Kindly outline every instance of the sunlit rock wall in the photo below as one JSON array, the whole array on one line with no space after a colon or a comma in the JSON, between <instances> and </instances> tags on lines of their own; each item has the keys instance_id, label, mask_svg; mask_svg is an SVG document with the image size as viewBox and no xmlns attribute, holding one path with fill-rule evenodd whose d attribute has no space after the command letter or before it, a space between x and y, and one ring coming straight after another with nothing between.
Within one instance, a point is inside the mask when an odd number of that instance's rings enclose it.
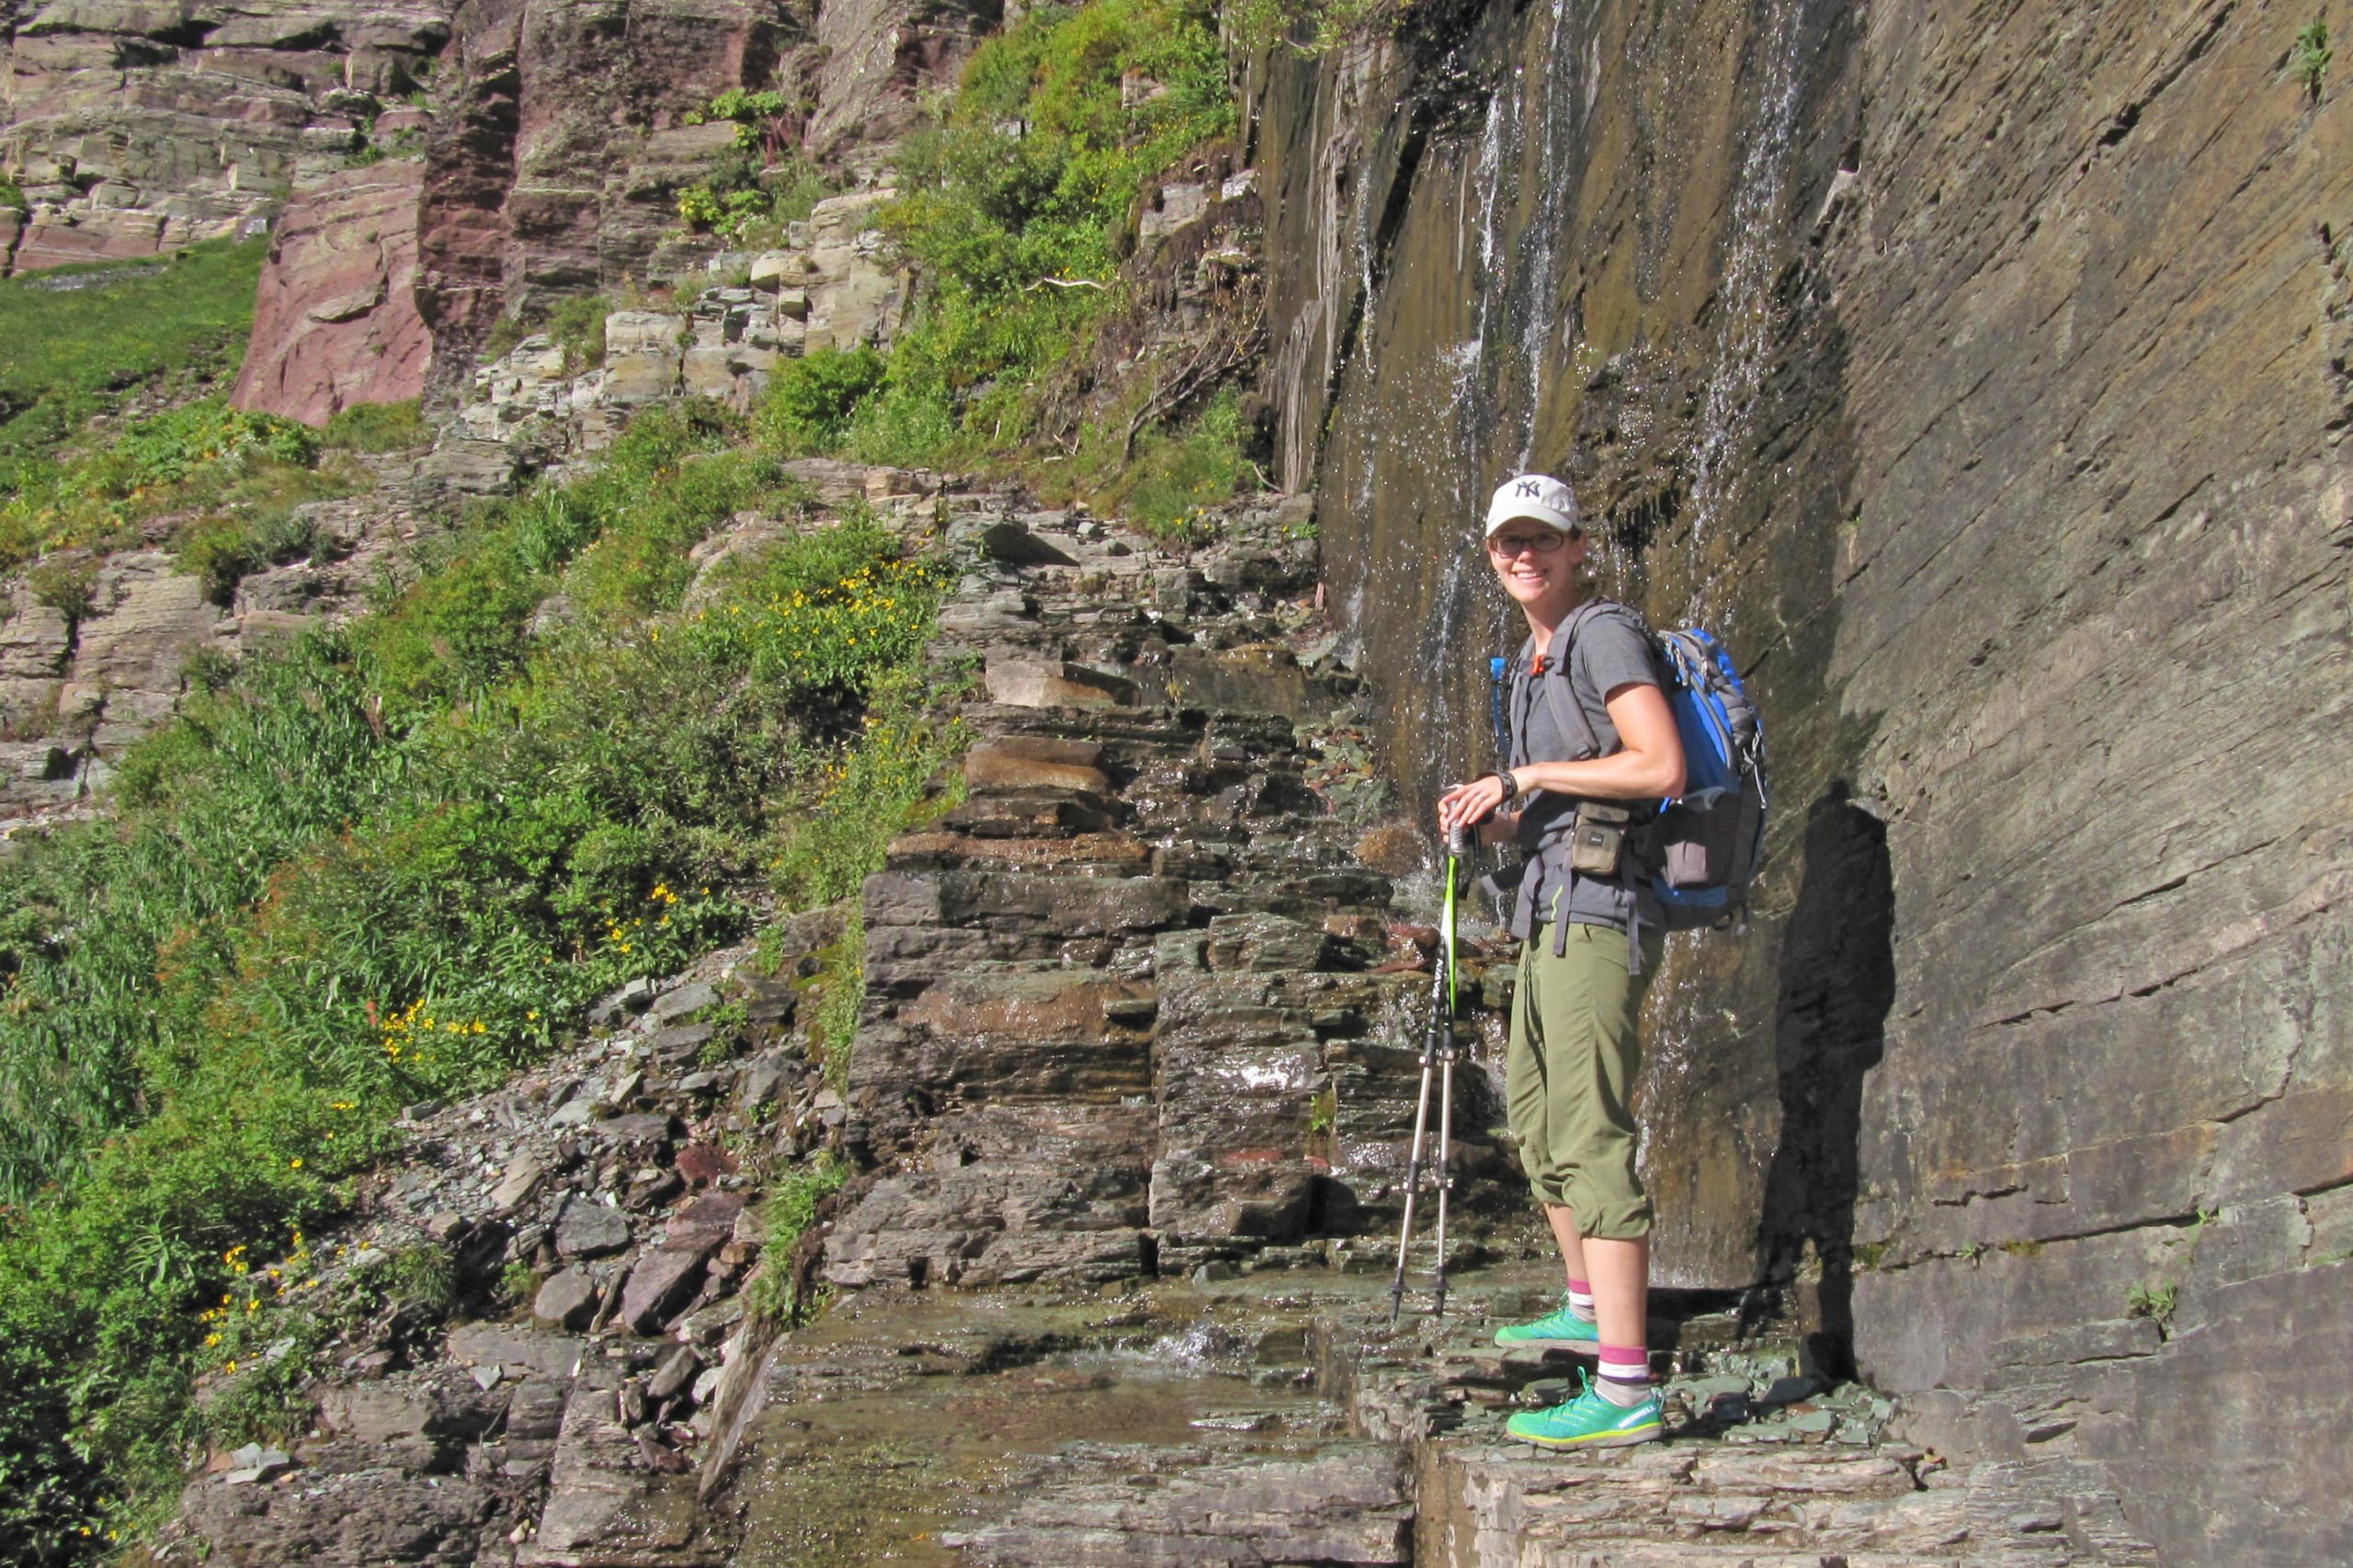
<instances>
[{"instance_id":1,"label":"sunlit rock wall","mask_svg":"<svg viewBox=\"0 0 2353 1568\"><path fill-rule=\"evenodd\" d=\"M344 165L385 108L420 88L448 32L447 7L438 1L267 0L148 5L121 0L56 0L0 9L0 176L19 183L30 210L20 224L0 218L0 274L169 250L192 242L259 232L283 203L293 181L317 179Z\"/></svg>"},{"instance_id":2,"label":"sunlit rock wall","mask_svg":"<svg viewBox=\"0 0 2353 1568\"><path fill-rule=\"evenodd\" d=\"M232 394L234 404L320 424L355 404L404 402L421 394L433 347L415 303L415 219L424 167L420 160L404 159L335 173L296 191L277 225L259 285L251 345Z\"/></svg>"},{"instance_id":3,"label":"sunlit rock wall","mask_svg":"<svg viewBox=\"0 0 2353 1568\"><path fill-rule=\"evenodd\" d=\"M2353 1551L2308 1431L2341 1424L2353 1395L2308 1371L2346 1355L2353 1165L2353 1033L2346 1026L2348 731L2347 243L2353 192L2343 70L2312 85L2285 67L2313 9L2284 5L1561 0L1556 6L1420 8L1405 40L1313 58L1262 56L1250 85L1268 218L1281 477L1314 488L1334 592L1395 713L1391 752L1419 792L1487 763L1486 656L1517 646L1472 540L1485 488L1525 464L1571 477L1606 540L1604 579L1663 622L1704 616L1755 673L1771 730L1777 791L1772 865L1748 936L1681 939L1654 994L1645 1107L1664 1281L1724 1287L1774 1279L1820 1330L1819 1348L1915 1399L1921 1435L1949 1448L2107 1467L2171 1561L2308 1562Z\"/></svg>"}]
</instances>

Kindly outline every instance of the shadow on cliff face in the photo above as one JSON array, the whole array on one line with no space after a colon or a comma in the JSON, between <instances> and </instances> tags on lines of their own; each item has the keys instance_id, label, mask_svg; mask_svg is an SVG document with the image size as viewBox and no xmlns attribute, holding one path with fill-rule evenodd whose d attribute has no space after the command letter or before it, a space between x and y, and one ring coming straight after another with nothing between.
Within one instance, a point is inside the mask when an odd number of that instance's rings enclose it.
<instances>
[{"instance_id":1,"label":"shadow on cliff face","mask_svg":"<svg viewBox=\"0 0 2353 1568\"><path fill-rule=\"evenodd\" d=\"M1854 1376L1852 1297L1854 1212L1859 1186L1859 1139L1864 1076L1881 1058L1895 983L1893 941L1894 907L1886 827L1841 779L1833 781L1810 809L1804 831L1802 879L1784 937L1774 1036L1781 1132L1767 1176L1758 1246L1768 1281L1793 1294L1813 1371L1841 1379Z\"/></svg>"}]
</instances>

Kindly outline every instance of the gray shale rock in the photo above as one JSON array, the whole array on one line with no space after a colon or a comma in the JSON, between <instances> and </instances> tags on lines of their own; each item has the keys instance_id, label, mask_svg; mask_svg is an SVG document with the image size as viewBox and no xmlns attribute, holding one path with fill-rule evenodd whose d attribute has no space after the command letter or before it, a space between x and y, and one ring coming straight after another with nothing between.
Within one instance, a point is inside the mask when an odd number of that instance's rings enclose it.
<instances>
[{"instance_id":1,"label":"gray shale rock","mask_svg":"<svg viewBox=\"0 0 2353 1568\"><path fill-rule=\"evenodd\" d=\"M554 1244L559 1256L567 1259L600 1257L626 1250L633 1240L629 1218L616 1210L576 1194L566 1201L555 1228Z\"/></svg>"}]
</instances>

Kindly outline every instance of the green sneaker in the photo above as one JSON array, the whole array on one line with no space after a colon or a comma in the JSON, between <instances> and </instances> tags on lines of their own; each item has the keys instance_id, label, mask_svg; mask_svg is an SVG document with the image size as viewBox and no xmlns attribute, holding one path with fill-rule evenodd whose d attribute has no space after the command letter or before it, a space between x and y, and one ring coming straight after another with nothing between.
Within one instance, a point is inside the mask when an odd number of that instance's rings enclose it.
<instances>
[{"instance_id":1,"label":"green sneaker","mask_svg":"<svg viewBox=\"0 0 2353 1568\"><path fill-rule=\"evenodd\" d=\"M1632 1407L1621 1407L1606 1398L1589 1382L1576 1398L1550 1409L1517 1413L1507 1420L1506 1435L1547 1449L1608 1448L1657 1440L1663 1434L1662 1406L1655 1392Z\"/></svg>"},{"instance_id":2,"label":"green sneaker","mask_svg":"<svg viewBox=\"0 0 2353 1568\"><path fill-rule=\"evenodd\" d=\"M1565 1301L1558 1310L1530 1323L1503 1327L1495 1332L1494 1342L1503 1347L1598 1351L1597 1324L1576 1317Z\"/></svg>"}]
</instances>

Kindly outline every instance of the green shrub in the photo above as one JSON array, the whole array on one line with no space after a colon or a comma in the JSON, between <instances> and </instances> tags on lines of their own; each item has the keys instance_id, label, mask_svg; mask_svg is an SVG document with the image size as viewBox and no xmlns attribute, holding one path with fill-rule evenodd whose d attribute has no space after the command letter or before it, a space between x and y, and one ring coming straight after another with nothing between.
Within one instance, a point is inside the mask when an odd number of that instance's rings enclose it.
<instances>
[{"instance_id":1,"label":"green shrub","mask_svg":"<svg viewBox=\"0 0 2353 1568\"><path fill-rule=\"evenodd\" d=\"M1138 444L1132 463L1112 468L1110 480L1098 493L1102 501L1150 532L1163 538L1187 537L1197 531L1211 509L1231 499L1256 477L1244 451L1244 432L1237 397L1230 390L1214 398L1189 426L1178 432L1150 434Z\"/></svg>"},{"instance_id":2,"label":"green shrub","mask_svg":"<svg viewBox=\"0 0 2353 1568\"><path fill-rule=\"evenodd\" d=\"M544 328L563 351L565 374L576 375L603 365L606 358L606 321L615 306L604 296L574 296L559 301L548 312Z\"/></svg>"},{"instance_id":3,"label":"green shrub","mask_svg":"<svg viewBox=\"0 0 2353 1568\"><path fill-rule=\"evenodd\" d=\"M1248 48L1262 49L1280 45L1310 57L1319 57L1348 43L1392 33L1409 14L1411 0L1239 0L1226 14L1234 33Z\"/></svg>"},{"instance_id":4,"label":"green shrub","mask_svg":"<svg viewBox=\"0 0 2353 1568\"><path fill-rule=\"evenodd\" d=\"M612 298L602 295L571 295L551 301L540 301L495 321L480 348L483 359L494 359L511 353L527 337L538 333L545 333L563 352L563 374L572 377L604 364L606 353L605 328L607 318L619 306Z\"/></svg>"},{"instance_id":5,"label":"green shrub","mask_svg":"<svg viewBox=\"0 0 2353 1568\"><path fill-rule=\"evenodd\" d=\"M19 214L29 213L29 203L19 186L12 180L0 177L0 210L13 211Z\"/></svg>"},{"instance_id":6,"label":"green shrub","mask_svg":"<svg viewBox=\"0 0 2353 1568\"><path fill-rule=\"evenodd\" d=\"M256 537L272 536L288 526L287 513L304 501L347 491L350 476L318 467L320 434L294 421L235 410L218 398L206 398L126 425L95 450L42 463L39 474L19 474L16 493L0 502L0 568L51 550L105 546L127 540L137 522L161 514L205 508L251 512L237 526ZM223 554L222 529L216 517L199 551L208 566L223 569L233 551Z\"/></svg>"},{"instance_id":7,"label":"green shrub","mask_svg":"<svg viewBox=\"0 0 2353 1568\"><path fill-rule=\"evenodd\" d=\"M792 1255L816 1218L820 1204L846 1183L847 1168L823 1152L807 1165L776 1186L762 1204L761 1216L766 1233L762 1267L746 1290L746 1313L756 1321L786 1329L813 1314L817 1303L801 1299L791 1268Z\"/></svg>"},{"instance_id":8,"label":"green shrub","mask_svg":"<svg viewBox=\"0 0 2353 1568\"><path fill-rule=\"evenodd\" d=\"M813 907L835 903L854 895L867 876L881 868L890 839L911 823L953 807L961 786L951 778L940 794L927 797L927 788L967 743L961 728L938 722L926 707L917 676L901 666L872 688L859 735L809 772L808 790L794 814L795 825L772 869L777 891L792 907Z\"/></svg>"},{"instance_id":9,"label":"green shrub","mask_svg":"<svg viewBox=\"0 0 2353 1568\"><path fill-rule=\"evenodd\" d=\"M211 514L182 530L174 540L181 570L202 580L209 597L221 604L229 603L239 582L246 575L264 567L305 559L318 547L315 526L290 507L253 512Z\"/></svg>"},{"instance_id":10,"label":"green shrub","mask_svg":"<svg viewBox=\"0 0 2353 1568\"><path fill-rule=\"evenodd\" d=\"M828 452L839 445L857 405L880 384L885 368L881 355L863 344L855 349L818 348L790 361L776 374L756 427L762 434L792 454Z\"/></svg>"},{"instance_id":11,"label":"green shrub","mask_svg":"<svg viewBox=\"0 0 2353 1568\"><path fill-rule=\"evenodd\" d=\"M801 136L812 107L776 91L736 88L718 94L704 108L686 115L688 124L732 120L735 125L733 146L716 162L707 176L681 189L676 210L690 230L713 232L732 243L754 247L779 240L784 223L806 218L816 202L839 188L835 180L801 149Z\"/></svg>"},{"instance_id":12,"label":"green shrub","mask_svg":"<svg viewBox=\"0 0 2353 1568\"><path fill-rule=\"evenodd\" d=\"M1182 0L1097 0L1080 8L1039 8L975 51L956 100L937 127L910 137L901 151L900 197L880 220L921 270L928 292L896 344L880 390L859 403L847 437L850 451L874 461L949 462L1018 444L1031 425L1030 388L1051 365L1091 347L1139 188L1184 153L1233 129L1225 60L1209 11ZM1132 72L1158 82L1165 91L1133 108L1122 104L1121 81Z\"/></svg>"},{"instance_id":13,"label":"green shrub","mask_svg":"<svg viewBox=\"0 0 2353 1568\"><path fill-rule=\"evenodd\" d=\"M94 612L98 561L85 553L54 556L37 563L27 574L27 585L36 602L60 612L69 623L79 623Z\"/></svg>"}]
</instances>

